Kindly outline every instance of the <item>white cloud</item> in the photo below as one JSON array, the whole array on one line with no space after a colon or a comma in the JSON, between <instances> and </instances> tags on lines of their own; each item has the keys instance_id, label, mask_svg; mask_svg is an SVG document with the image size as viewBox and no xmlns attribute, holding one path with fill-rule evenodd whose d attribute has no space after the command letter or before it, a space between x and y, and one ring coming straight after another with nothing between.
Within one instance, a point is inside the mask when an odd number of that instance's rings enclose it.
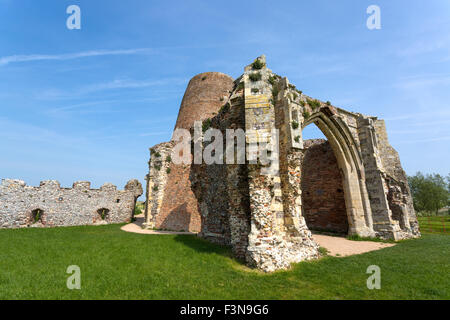
<instances>
[{"instance_id":1,"label":"white cloud","mask_svg":"<svg viewBox=\"0 0 450 320\"><path fill-rule=\"evenodd\" d=\"M150 48L139 48L137 49L111 50L94 50L75 53L50 55L42 54L20 55L15 55L0 57L0 66L7 65L11 63L22 62L27 62L47 60L70 60L88 57L102 56L113 55L130 55L152 53L155 51Z\"/></svg>"}]
</instances>

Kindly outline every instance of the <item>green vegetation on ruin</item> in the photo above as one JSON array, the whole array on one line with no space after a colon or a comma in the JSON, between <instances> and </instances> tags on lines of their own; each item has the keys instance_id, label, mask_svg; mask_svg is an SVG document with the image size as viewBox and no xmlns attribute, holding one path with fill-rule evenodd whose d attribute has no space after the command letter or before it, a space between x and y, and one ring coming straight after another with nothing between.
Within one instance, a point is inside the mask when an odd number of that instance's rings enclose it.
<instances>
[{"instance_id":1,"label":"green vegetation on ruin","mask_svg":"<svg viewBox=\"0 0 450 320\"><path fill-rule=\"evenodd\" d=\"M268 80L269 83L273 86L276 82L276 77L274 76L270 76Z\"/></svg>"},{"instance_id":2,"label":"green vegetation on ruin","mask_svg":"<svg viewBox=\"0 0 450 320\"><path fill-rule=\"evenodd\" d=\"M255 70L259 70L261 69L266 65L258 59L256 60L252 63L252 68Z\"/></svg>"},{"instance_id":3,"label":"green vegetation on ruin","mask_svg":"<svg viewBox=\"0 0 450 320\"><path fill-rule=\"evenodd\" d=\"M308 119L310 117L310 113L308 111L304 111L303 114L304 119Z\"/></svg>"},{"instance_id":4,"label":"green vegetation on ruin","mask_svg":"<svg viewBox=\"0 0 450 320\"><path fill-rule=\"evenodd\" d=\"M202 127L202 131L205 132L211 127L212 121L209 117L208 120L207 118L204 122L203 120Z\"/></svg>"},{"instance_id":5,"label":"green vegetation on ruin","mask_svg":"<svg viewBox=\"0 0 450 320\"><path fill-rule=\"evenodd\" d=\"M265 274L249 268L232 257L230 249L213 244L194 236L184 235L147 235L128 233L120 230L121 225L108 225L44 229L40 228L0 230L0 299L449 299L449 274L450 236L426 234L420 239L402 241L395 246L363 254L346 257L326 256L318 260L295 264L291 270ZM375 264L381 268L381 290L367 290L367 267ZM68 275L66 271L69 265L78 265L81 269L81 290L69 290L66 286Z\"/></svg>"},{"instance_id":6,"label":"green vegetation on ruin","mask_svg":"<svg viewBox=\"0 0 450 320\"><path fill-rule=\"evenodd\" d=\"M255 82L261 80L262 76L261 73L257 72L249 74L249 79L253 82Z\"/></svg>"},{"instance_id":7,"label":"green vegetation on ruin","mask_svg":"<svg viewBox=\"0 0 450 320\"><path fill-rule=\"evenodd\" d=\"M310 107L314 110L320 107L320 101L319 101L315 99L314 100L307 98L307 102Z\"/></svg>"}]
</instances>

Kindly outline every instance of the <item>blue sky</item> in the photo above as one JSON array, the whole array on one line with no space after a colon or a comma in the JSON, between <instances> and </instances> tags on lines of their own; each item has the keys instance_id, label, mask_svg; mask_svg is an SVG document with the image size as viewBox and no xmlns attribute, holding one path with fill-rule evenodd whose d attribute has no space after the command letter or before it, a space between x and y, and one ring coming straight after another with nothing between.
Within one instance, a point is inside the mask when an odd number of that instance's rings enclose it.
<instances>
[{"instance_id":1,"label":"blue sky","mask_svg":"<svg viewBox=\"0 0 450 320\"><path fill-rule=\"evenodd\" d=\"M409 175L419 171L446 174L450 172L450 148L450 1L420 1L351 0L331 1L160 1L136 0L126 1L0 0L0 177L24 179L29 185L37 185L40 180L57 179L66 187L76 180L90 180L95 188L108 181L123 187L127 180L135 177L144 182L149 155L148 147L170 139L183 93L190 78L203 71L220 71L237 78L254 58L265 53L271 70L287 77L307 94L353 111L385 118L391 144L399 151L404 168ZM66 25L66 8L73 4L79 5L82 13L82 30L67 30ZM368 30L366 26L366 9L371 3L381 7L381 30ZM307 127L308 135L318 135Z\"/></svg>"}]
</instances>

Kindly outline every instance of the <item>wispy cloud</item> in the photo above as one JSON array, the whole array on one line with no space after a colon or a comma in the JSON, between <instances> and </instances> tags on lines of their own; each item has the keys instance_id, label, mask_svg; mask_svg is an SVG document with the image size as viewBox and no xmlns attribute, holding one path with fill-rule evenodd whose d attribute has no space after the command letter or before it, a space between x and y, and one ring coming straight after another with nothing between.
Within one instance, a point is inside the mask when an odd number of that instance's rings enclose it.
<instances>
[{"instance_id":1,"label":"wispy cloud","mask_svg":"<svg viewBox=\"0 0 450 320\"><path fill-rule=\"evenodd\" d=\"M91 84L81 87L77 89L68 91L56 89L50 89L39 92L36 98L42 100L71 99L102 91L124 89L139 89L153 87L164 87L171 88L178 85L186 85L189 79L181 78L161 78L163 79L151 80L147 79L145 80L123 79L119 79L111 81ZM169 92L165 91L165 95L172 93L180 93L173 91Z\"/></svg>"},{"instance_id":2,"label":"wispy cloud","mask_svg":"<svg viewBox=\"0 0 450 320\"><path fill-rule=\"evenodd\" d=\"M138 48L136 49L108 50L94 50L74 53L62 54L42 54L20 55L15 55L0 57L0 66L8 65L8 64L20 62L27 62L49 60L70 60L83 58L90 57L102 56L115 55L127 55L144 54L155 53L155 50L151 48Z\"/></svg>"}]
</instances>

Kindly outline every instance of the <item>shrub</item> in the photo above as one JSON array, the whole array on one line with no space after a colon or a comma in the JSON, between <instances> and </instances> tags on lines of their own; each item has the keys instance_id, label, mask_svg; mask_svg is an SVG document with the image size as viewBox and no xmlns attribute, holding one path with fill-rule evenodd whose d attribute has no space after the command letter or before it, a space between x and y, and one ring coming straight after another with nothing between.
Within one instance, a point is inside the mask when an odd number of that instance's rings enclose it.
<instances>
[{"instance_id":1,"label":"shrub","mask_svg":"<svg viewBox=\"0 0 450 320\"><path fill-rule=\"evenodd\" d=\"M268 80L269 83L273 86L276 82L276 78L274 76L270 76Z\"/></svg>"},{"instance_id":2,"label":"shrub","mask_svg":"<svg viewBox=\"0 0 450 320\"><path fill-rule=\"evenodd\" d=\"M331 104L330 100L329 102L328 100L326 103L327 106L330 106Z\"/></svg>"},{"instance_id":3,"label":"shrub","mask_svg":"<svg viewBox=\"0 0 450 320\"><path fill-rule=\"evenodd\" d=\"M294 141L298 143L300 140L300 136L296 136L294 139Z\"/></svg>"},{"instance_id":4,"label":"shrub","mask_svg":"<svg viewBox=\"0 0 450 320\"><path fill-rule=\"evenodd\" d=\"M237 91L244 89L244 82L240 82L237 87Z\"/></svg>"},{"instance_id":5,"label":"shrub","mask_svg":"<svg viewBox=\"0 0 450 320\"><path fill-rule=\"evenodd\" d=\"M158 171L160 171L161 167L159 165L155 165L154 168Z\"/></svg>"},{"instance_id":6,"label":"shrub","mask_svg":"<svg viewBox=\"0 0 450 320\"><path fill-rule=\"evenodd\" d=\"M166 158L166 162L171 162L172 160L171 156L169 154Z\"/></svg>"},{"instance_id":7,"label":"shrub","mask_svg":"<svg viewBox=\"0 0 450 320\"><path fill-rule=\"evenodd\" d=\"M307 111L304 111L303 114L304 119L308 119L310 115L311 114Z\"/></svg>"},{"instance_id":8,"label":"shrub","mask_svg":"<svg viewBox=\"0 0 450 320\"><path fill-rule=\"evenodd\" d=\"M306 106L305 105L305 102L303 100L299 100L301 101L299 102L302 107Z\"/></svg>"},{"instance_id":9,"label":"shrub","mask_svg":"<svg viewBox=\"0 0 450 320\"><path fill-rule=\"evenodd\" d=\"M299 123L298 122L294 120L294 122L293 120L291 124L292 126L292 127L294 130L298 128L299 127Z\"/></svg>"},{"instance_id":10,"label":"shrub","mask_svg":"<svg viewBox=\"0 0 450 320\"><path fill-rule=\"evenodd\" d=\"M254 82L261 80L262 76L261 73L257 72L249 74L249 79Z\"/></svg>"},{"instance_id":11,"label":"shrub","mask_svg":"<svg viewBox=\"0 0 450 320\"><path fill-rule=\"evenodd\" d=\"M258 59L256 60L252 63L252 68L255 70L259 70L261 69L266 65Z\"/></svg>"},{"instance_id":12,"label":"shrub","mask_svg":"<svg viewBox=\"0 0 450 320\"><path fill-rule=\"evenodd\" d=\"M171 173L171 168L167 168L166 173L169 174Z\"/></svg>"},{"instance_id":13,"label":"shrub","mask_svg":"<svg viewBox=\"0 0 450 320\"><path fill-rule=\"evenodd\" d=\"M156 185L151 189L154 191L158 191L158 186Z\"/></svg>"},{"instance_id":14,"label":"shrub","mask_svg":"<svg viewBox=\"0 0 450 320\"><path fill-rule=\"evenodd\" d=\"M203 121L202 126L202 131L205 132L211 127L211 123L212 123L211 119L205 119L207 120Z\"/></svg>"},{"instance_id":15,"label":"shrub","mask_svg":"<svg viewBox=\"0 0 450 320\"><path fill-rule=\"evenodd\" d=\"M293 100L296 100L298 96L296 93L294 93L292 94Z\"/></svg>"},{"instance_id":16,"label":"shrub","mask_svg":"<svg viewBox=\"0 0 450 320\"><path fill-rule=\"evenodd\" d=\"M276 101L277 100L278 92L279 94L279 89L276 87L275 86L272 90L272 93L273 101Z\"/></svg>"},{"instance_id":17,"label":"shrub","mask_svg":"<svg viewBox=\"0 0 450 320\"><path fill-rule=\"evenodd\" d=\"M229 110L229 106L230 105L226 104L224 105L220 108L219 113L226 112Z\"/></svg>"},{"instance_id":18,"label":"shrub","mask_svg":"<svg viewBox=\"0 0 450 320\"><path fill-rule=\"evenodd\" d=\"M259 89L257 88L252 88L251 91L253 93L258 93L259 91Z\"/></svg>"},{"instance_id":19,"label":"shrub","mask_svg":"<svg viewBox=\"0 0 450 320\"><path fill-rule=\"evenodd\" d=\"M320 102L318 100L314 100L307 98L307 102L310 107L311 105L311 107L314 111L315 109L320 107Z\"/></svg>"},{"instance_id":20,"label":"shrub","mask_svg":"<svg viewBox=\"0 0 450 320\"><path fill-rule=\"evenodd\" d=\"M159 158L160 156L161 158L161 154L159 152L155 152L154 155L154 156Z\"/></svg>"}]
</instances>

